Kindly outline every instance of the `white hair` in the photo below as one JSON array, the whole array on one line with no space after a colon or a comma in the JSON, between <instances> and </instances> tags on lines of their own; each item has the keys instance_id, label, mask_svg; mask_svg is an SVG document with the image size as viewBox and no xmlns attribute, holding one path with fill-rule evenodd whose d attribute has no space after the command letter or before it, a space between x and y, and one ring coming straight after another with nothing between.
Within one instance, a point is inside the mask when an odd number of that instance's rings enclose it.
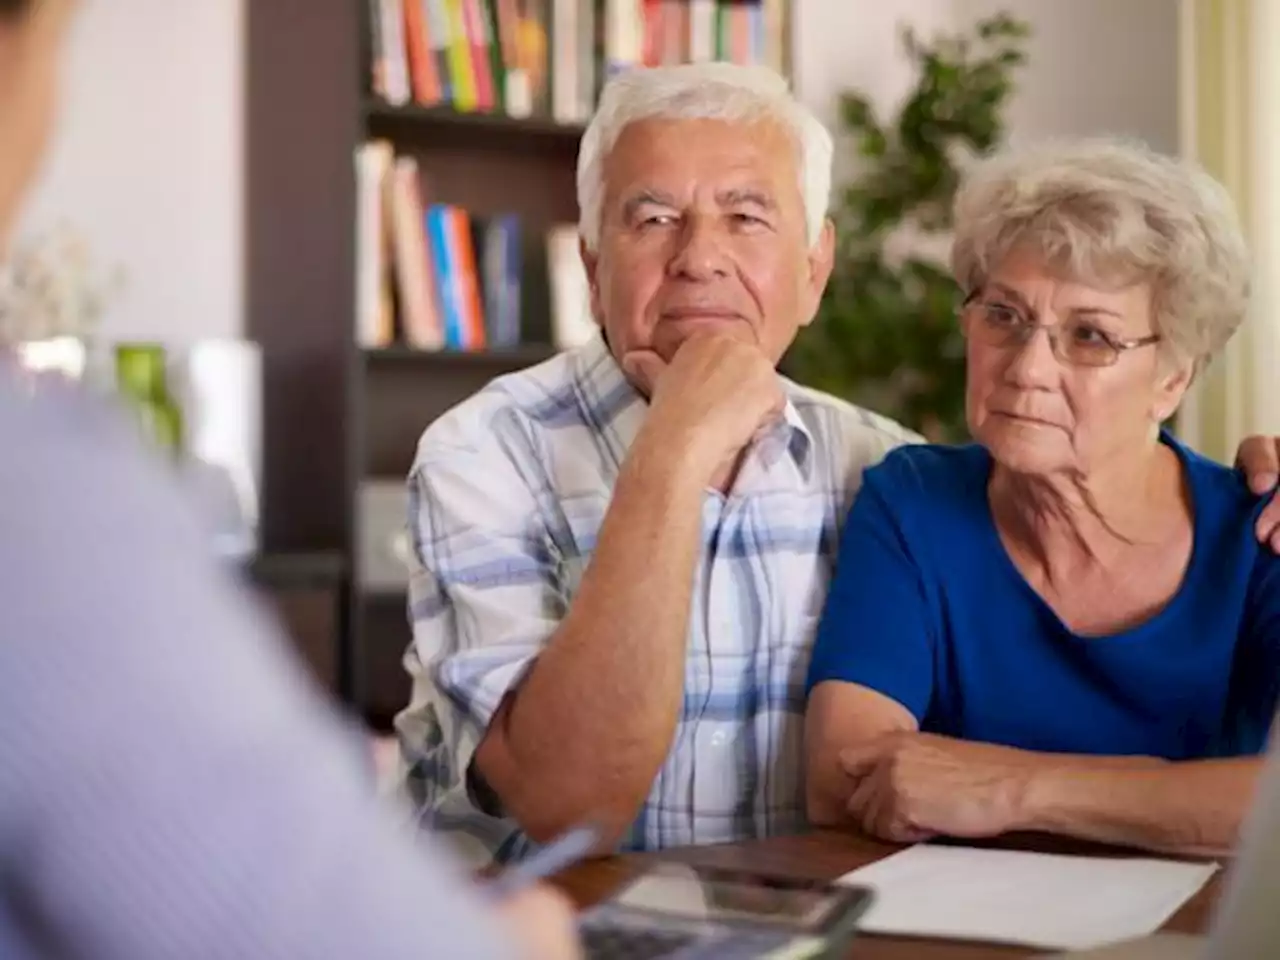
<instances>
[{"instance_id":1,"label":"white hair","mask_svg":"<svg viewBox=\"0 0 1280 960\"><path fill-rule=\"evenodd\" d=\"M791 95L785 80L773 70L759 66L744 66L721 62L708 62L685 65L632 69L607 82L598 107L581 140L577 167L577 196L580 213L579 231L588 249L596 250L602 225L603 171L605 158L628 124L650 119L710 119L746 123L765 121L779 124L789 135L796 146L800 193L804 202L808 241L811 245L819 239L830 199L833 146L831 135L817 118Z\"/></svg>"},{"instance_id":2,"label":"white hair","mask_svg":"<svg viewBox=\"0 0 1280 960\"><path fill-rule=\"evenodd\" d=\"M1051 141L1025 149L1005 149L981 161L968 172L954 202L953 274L965 294L981 286L1003 258L1016 248L1031 248L1079 281L1142 280L1152 285L1155 326L1175 359L1192 361L1197 373L1228 341L1246 316L1250 294L1250 256L1233 202L1224 187L1191 161L1161 155L1137 141L1105 137L1071 141Z\"/></svg>"}]
</instances>

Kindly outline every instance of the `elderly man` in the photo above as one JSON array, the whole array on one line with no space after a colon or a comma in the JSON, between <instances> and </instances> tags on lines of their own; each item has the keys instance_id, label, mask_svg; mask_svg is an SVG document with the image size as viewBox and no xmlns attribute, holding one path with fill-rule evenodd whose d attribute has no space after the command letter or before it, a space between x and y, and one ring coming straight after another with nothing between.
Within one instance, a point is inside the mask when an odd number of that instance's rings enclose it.
<instances>
[{"instance_id":1,"label":"elderly man","mask_svg":"<svg viewBox=\"0 0 1280 960\"><path fill-rule=\"evenodd\" d=\"M411 477L411 524L419 563L411 587L413 701L398 719L408 791L434 829L451 833L475 861L508 861L583 819L605 827L608 849L641 850L791 832L803 825L802 725L809 650L832 566L837 527L865 469L914 435L890 421L784 380L775 367L800 327L812 321L833 263L833 229L827 220L832 138L773 73L717 63L631 72L611 82L582 143L578 172L582 253L601 339L536 367L501 379L433 424L423 435ZM1275 472L1274 448L1257 440L1260 464Z\"/></svg>"}]
</instances>

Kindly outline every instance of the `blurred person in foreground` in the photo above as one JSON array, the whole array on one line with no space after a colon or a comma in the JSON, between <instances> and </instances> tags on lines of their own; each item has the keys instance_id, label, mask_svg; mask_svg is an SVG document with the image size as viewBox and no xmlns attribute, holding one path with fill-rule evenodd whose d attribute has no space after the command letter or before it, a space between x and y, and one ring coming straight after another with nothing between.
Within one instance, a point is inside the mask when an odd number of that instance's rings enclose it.
<instances>
[{"instance_id":1,"label":"blurred person in foreground","mask_svg":"<svg viewBox=\"0 0 1280 960\"><path fill-rule=\"evenodd\" d=\"M420 839L406 838L375 798L361 744L310 688L278 638L214 562L174 486L119 424L69 387L44 389L33 400L0 361L0 787L0 957L70 960L381 958L570 958L578 956L571 912L557 895L537 890L490 912L466 875ZM0 0L0 244L36 167L51 124L58 56L76 0Z\"/></svg>"},{"instance_id":2,"label":"blurred person in foreground","mask_svg":"<svg viewBox=\"0 0 1280 960\"><path fill-rule=\"evenodd\" d=\"M896 841L940 834L981 837L1013 830L1039 830L1181 853L1217 854L1232 849L1251 797L1280 691L1280 558L1257 542L1256 527L1266 503L1237 472L1195 454L1164 429L1195 377L1231 338L1248 311L1250 266L1245 242L1227 191L1196 167L1127 143L1101 139L990 157L971 171L956 200L953 272L966 297L959 317L967 342L967 417L975 443L959 447L919 446L896 451L868 473L843 531L840 559L815 643L808 714L809 811L818 824L851 824Z\"/></svg>"},{"instance_id":3,"label":"blurred person in foreground","mask_svg":"<svg viewBox=\"0 0 1280 960\"><path fill-rule=\"evenodd\" d=\"M414 680L413 700L397 719L407 789L429 827L449 834L475 861L508 861L585 818L607 829L606 850L650 850L793 833L804 828L805 674L844 516L866 470L915 435L884 418L786 379L776 367L801 328L813 320L832 269L835 237L827 212L831 180L832 137L774 71L722 63L631 70L610 81L580 146L577 178L582 256L600 337L537 366L501 378L433 422L422 435L408 485L416 561L410 591L414 639L405 659ZM1275 484L1275 441L1255 437L1245 443L1257 453L1261 485ZM1275 507L1258 534L1270 537L1280 513Z\"/></svg>"}]
</instances>

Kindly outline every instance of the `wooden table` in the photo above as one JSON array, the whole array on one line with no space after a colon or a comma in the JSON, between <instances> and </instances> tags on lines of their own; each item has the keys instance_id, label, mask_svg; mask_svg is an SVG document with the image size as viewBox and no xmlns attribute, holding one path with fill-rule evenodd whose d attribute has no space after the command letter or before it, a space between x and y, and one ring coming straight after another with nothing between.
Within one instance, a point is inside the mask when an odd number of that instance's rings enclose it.
<instances>
[{"instance_id":1,"label":"wooden table","mask_svg":"<svg viewBox=\"0 0 1280 960\"><path fill-rule=\"evenodd\" d=\"M898 847L843 833L819 832L730 845L682 848L657 854L623 856L589 862L565 872L554 881L581 909L600 902L655 858L677 862L757 871L798 878L830 880L896 852ZM986 960L990 958L1030 957L1045 952L1016 947L859 934L850 955L858 960ZM1219 895L1224 871L1220 872L1170 920L1165 930L1200 934L1207 929L1213 904ZM1003 848L1100 855L1123 855L1120 851L1043 836L1005 838L997 845Z\"/></svg>"}]
</instances>

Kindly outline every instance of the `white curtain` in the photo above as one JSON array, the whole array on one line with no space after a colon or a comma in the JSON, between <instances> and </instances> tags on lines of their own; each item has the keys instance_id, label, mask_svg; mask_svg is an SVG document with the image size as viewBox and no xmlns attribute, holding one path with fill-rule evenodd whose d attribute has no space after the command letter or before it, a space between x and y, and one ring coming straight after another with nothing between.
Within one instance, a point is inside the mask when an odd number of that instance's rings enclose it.
<instances>
[{"instance_id":1,"label":"white curtain","mask_svg":"<svg viewBox=\"0 0 1280 960\"><path fill-rule=\"evenodd\" d=\"M1280 214L1280 0L1180 0L1179 102L1182 149L1224 183L1235 199L1255 258L1253 306L1247 322L1192 390L1179 415L1177 429L1183 440L1207 455L1230 463L1241 439L1252 434L1280 434Z\"/></svg>"}]
</instances>

